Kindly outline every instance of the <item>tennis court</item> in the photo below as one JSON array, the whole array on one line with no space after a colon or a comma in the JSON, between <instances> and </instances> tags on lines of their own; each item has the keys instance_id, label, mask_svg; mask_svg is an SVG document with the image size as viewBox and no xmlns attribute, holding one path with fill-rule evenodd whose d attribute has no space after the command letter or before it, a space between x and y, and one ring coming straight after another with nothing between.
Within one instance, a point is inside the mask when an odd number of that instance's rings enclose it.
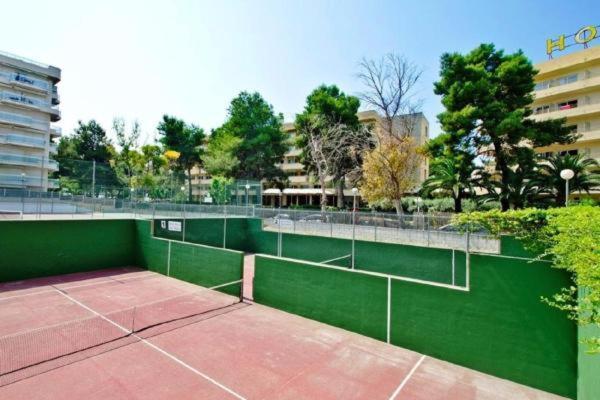
<instances>
[{"instance_id":1,"label":"tennis court","mask_svg":"<svg viewBox=\"0 0 600 400\"><path fill-rule=\"evenodd\" d=\"M464 368L321 323L249 302L241 302L239 297L195 285L146 270L134 268L118 268L0 284L0 399L48 399L53 398L119 399L132 398L157 399L265 399L428 399L435 398L458 399L551 399L560 397Z\"/></svg>"}]
</instances>

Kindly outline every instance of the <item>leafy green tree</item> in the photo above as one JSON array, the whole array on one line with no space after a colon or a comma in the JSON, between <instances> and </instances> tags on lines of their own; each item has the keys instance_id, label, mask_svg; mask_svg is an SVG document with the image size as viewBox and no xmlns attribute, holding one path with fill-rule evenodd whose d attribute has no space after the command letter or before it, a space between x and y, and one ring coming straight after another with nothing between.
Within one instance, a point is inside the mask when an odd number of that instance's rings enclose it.
<instances>
[{"instance_id":1,"label":"leafy green tree","mask_svg":"<svg viewBox=\"0 0 600 400\"><path fill-rule=\"evenodd\" d=\"M229 189L233 183L233 179L220 176L214 176L212 179L211 185L209 189L209 193L212 199L214 204L221 205L226 205L229 201Z\"/></svg>"},{"instance_id":2,"label":"leafy green tree","mask_svg":"<svg viewBox=\"0 0 600 400\"><path fill-rule=\"evenodd\" d=\"M208 143L207 149L203 157L204 168L211 176L222 176L231 177L233 172L239 165L239 160L235 153L242 142L241 138L234 136L230 133L225 131L214 132Z\"/></svg>"},{"instance_id":3,"label":"leafy green tree","mask_svg":"<svg viewBox=\"0 0 600 400\"><path fill-rule=\"evenodd\" d=\"M506 54L501 50L496 50L493 44L483 44L467 54L447 53L441 57L440 80L435 83L435 93L442 96L442 103L446 110L437 116L450 143L465 140L471 142L479 154L492 154L495 173L490 175L489 183L495 187L499 194L502 210L508 210L519 192L511 189L521 179L512 172L519 167L523 172L530 168L531 162L535 157L532 147L545 146L555 143L569 143L576 139L568 128L564 127L562 119L548 120L537 122L529 118L533 112L530 107L533 100L534 76L536 72L531 63L521 51L511 54Z\"/></svg>"},{"instance_id":4,"label":"leafy green tree","mask_svg":"<svg viewBox=\"0 0 600 400\"><path fill-rule=\"evenodd\" d=\"M96 191L103 187L119 187L120 185L117 175L110 162L115 157L115 150L107 136L105 131L94 119L86 123L78 120L78 125L72 135L66 136L60 140L55 158L59 163L58 176L61 182L61 187L66 188L72 192L89 191L95 182Z\"/></svg>"},{"instance_id":5,"label":"leafy green tree","mask_svg":"<svg viewBox=\"0 0 600 400\"><path fill-rule=\"evenodd\" d=\"M141 172L140 169L141 154L136 149L140 133L139 123L134 121L128 134L124 119L120 118L113 118L113 130L117 138L117 143L121 149L116 155L115 160L115 168L121 180L125 183L127 187L132 187L132 180L135 174Z\"/></svg>"},{"instance_id":6,"label":"leafy green tree","mask_svg":"<svg viewBox=\"0 0 600 400\"><path fill-rule=\"evenodd\" d=\"M232 170L230 175L239 179L266 180L276 180L282 178L285 174L275 165L281 162L285 153L288 149L287 138L281 129L283 118L282 114L275 114L272 105L268 104L259 93L242 92L232 100L228 110L228 116L226 122L220 127L215 130L215 136L220 137L234 137L241 140L231 153L235 155L239 162ZM232 144L230 139L228 145ZM229 158L230 163L233 158Z\"/></svg>"},{"instance_id":7,"label":"leafy green tree","mask_svg":"<svg viewBox=\"0 0 600 400\"><path fill-rule=\"evenodd\" d=\"M569 193L577 191L589 193L592 189L600 187L600 174L598 171L599 165L597 161L589 158L585 158L581 155L572 155L568 154L562 155L556 154L539 163L539 170L537 176L534 182L555 198L557 205L564 205L566 197L565 193L566 189L565 181L560 176L560 172L565 169L571 169L574 173L574 177L569 182Z\"/></svg>"},{"instance_id":8,"label":"leafy green tree","mask_svg":"<svg viewBox=\"0 0 600 400\"><path fill-rule=\"evenodd\" d=\"M175 163L176 168L181 172L187 172L188 190L188 201L192 201L191 169L196 165L201 165L202 146L205 139L204 130L194 125L188 125L182 120L172 116L164 115L157 128L161 136L160 143L167 149L178 153Z\"/></svg>"},{"instance_id":9,"label":"leafy green tree","mask_svg":"<svg viewBox=\"0 0 600 400\"><path fill-rule=\"evenodd\" d=\"M309 138L305 133L310 131L314 133L314 122L315 118L323 122L322 132L330 132L332 126L343 125L345 129L336 131L343 135L349 130L356 132L363 132L364 141L368 142L371 136L368 130L359 130L359 121L356 115L360 106L360 100L356 97L347 95L334 85L322 85L317 88L307 97L304 111L296 116L295 124L298 134L298 145L303 151L301 157L307 171L315 171L314 161L309 154ZM339 149L339 156L335 160L331 160L333 164L331 169L336 186L337 194L337 204L339 208L343 207L345 178L348 173L360 166L362 159L353 152L351 146L356 145L355 140L347 141L346 149ZM328 140L341 141L341 138L328 135ZM328 147L328 143L323 146Z\"/></svg>"},{"instance_id":10,"label":"leafy green tree","mask_svg":"<svg viewBox=\"0 0 600 400\"><path fill-rule=\"evenodd\" d=\"M465 164L460 160L449 157L436 159L430 164L430 176L422 183L422 190L423 194L428 195L436 191L442 191L450 194L454 202L454 211L458 213L462 211L462 199L471 194L473 189L472 180L471 176L474 168L464 168Z\"/></svg>"}]
</instances>

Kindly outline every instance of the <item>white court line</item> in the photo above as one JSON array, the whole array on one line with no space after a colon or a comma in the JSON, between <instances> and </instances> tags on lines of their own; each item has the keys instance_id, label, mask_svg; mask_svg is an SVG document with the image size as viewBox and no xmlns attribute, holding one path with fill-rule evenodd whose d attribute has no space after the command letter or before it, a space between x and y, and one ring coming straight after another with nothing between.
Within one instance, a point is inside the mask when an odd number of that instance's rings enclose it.
<instances>
[{"instance_id":1,"label":"white court line","mask_svg":"<svg viewBox=\"0 0 600 400\"><path fill-rule=\"evenodd\" d=\"M109 283L118 283L122 281L146 278L153 277L154 279L155 275L153 274L145 274L141 276L136 276L120 278L106 277L101 277L109 279L107 280L96 282L92 282L85 284L75 285L67 287L61 287L62 290L68 290L80 288L84 287L97 286ZM51 293L55 292L55 289L46 289L35 292L10 296L0 297L0 301L4 300L37 295L47 293ZM60 285L67 284L69 283L56 283L53 285ZM93 279L100 279L98 278L90 278Z\"/></svg>"},{"instance_id":2,"label":"white court line","mask_svg":"<svg viewBox=\"0 0 600 400\"><path fill-rule=\"evenodd\" d=\"M327 263L338 260L349 257L351 257L351 254L350 254L348 255L347 255L339 257L324 261L320 261L319 263Z\"/></svg>"},{"instance_id":3,"label":"white court line","mask_svg":"<svg viewBox=\"0 0 600 400\"><path fill-rule=\"evenodd\" d=\"M412 368L411 370L398 387L395 391L390 397L389 400L394 400L400 392L410 379L414 373L427 356L423 355L415 364Z\"/></svg>"},{"instance_id":4,"label":"white court line","mask_svg":"<svg viewBox=\"0 0 600 400\"><path fill-rule=\"evenodd\" d=\"M180 365L200 376L235 397L241 400L246 400L245 398L229 388L220 383L214 379L191 366L180 359L154 344L139 336L111 320L82 303L56 288L55 290L73 302L110 323L129 335L133 336L149 347L157 351L166 356Z\"/></svg>"}]
</instances>

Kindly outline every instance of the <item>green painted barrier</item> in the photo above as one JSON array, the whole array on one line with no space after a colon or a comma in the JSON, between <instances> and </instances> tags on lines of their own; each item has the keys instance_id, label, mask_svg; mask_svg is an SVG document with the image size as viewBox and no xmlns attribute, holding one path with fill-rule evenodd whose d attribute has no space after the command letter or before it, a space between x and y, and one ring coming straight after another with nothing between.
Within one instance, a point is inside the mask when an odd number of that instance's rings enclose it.
<instances>
[{"instance_id":1,"label":"green painted barrier","mask_svg":"<svg viewBox=\"0 0 600 400\"><path fill-rule=\"evenodd\" d=\"M570 282L568 275L544 262L529 263L523 260L480 255L471 255L471 289L466 291L390 278L390 321L389 330L391 343L445 360L567 397L576 397L577 341L575 325L561 312L542 303L540 297L553 295ZM277 308L382 340L386 340L387 318L387 277L339 268L331 268L305 262L257 255L255 267L254 294L256 302Z\"/></svg>"},{"instance_id":2,"label":"green painted barrier","mask_svg":"<svg viewBox=\"0 0 600 400\"><path fill-rule=\"evenodd\" d=\"M169 239L156 238L152 236L152 225L151 221L136 220L138 246L136 257L138 265L171 277L209 288L219 286L215 289L236 296L241 296L242 290L242 283L231 283L241 280L243 276L243 252L228 250L220 248L181 242ZM154 232L161 223L154 222ZM164 226L168 226L168 221L176 221L170 218ZM169 229L163 229L162 235L169 235L163 231Z\"/></svg>"},{"instance_id":3,"label":"green painted barrier","mask_svg":"<svg viewBox=\"0 0 600 400\"><path fill-rule=\"evenodd\" d=\"M10 281L110 268L129 266L134 265L135 229L132 220L56 220L52 221L0 221L0 281Z\"/></svg>"},{"instance_id":4,"label":"green painted barrier","mask_svg":"<svg viewBox=\"0 0 600 400\"><path fill-rule=\"evenodd\" d=\"M466 285L466 257L463 251L367 241L355 241L355 268L363 270L382 273L447 284L462 286ZM352 240L345 239L286 233L282 233L282 257L351 268ZM261 219L247 218L227 218L227 229L226 248L262 254L277 255L278 232L263 231ZM225 224L223 218L207 218L205 219L187 219L185 222L185 241L218 247L223 246L223 231ZM178 221L180 220L155 220L155 235L162 237L176 239L184 235L156 228L161 224L168 228L168 221Z\"/></svg>"},{"instance_id":5,"label":"green painted barrier","mask_svg":"<svg viewBox=\"0 0 600 400\"><path fill-rule=\"evenodd\" d=\"M387 278L349 273L331 268L324 268L298 261L267 256L257 255L255 259L255 270L253 296L256 302L352 331L381 340L386 340L386 319L387 307L386 298Z\"/></svg>"}]
</instances>

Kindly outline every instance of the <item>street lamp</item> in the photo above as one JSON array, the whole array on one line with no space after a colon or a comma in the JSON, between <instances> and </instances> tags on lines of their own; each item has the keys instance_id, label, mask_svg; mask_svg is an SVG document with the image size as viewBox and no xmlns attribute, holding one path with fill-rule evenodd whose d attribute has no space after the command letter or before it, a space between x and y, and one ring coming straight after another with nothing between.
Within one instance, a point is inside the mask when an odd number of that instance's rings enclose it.
<instances>
[{"instance_id":1,"label":"street lamp","mask_svg":"<svg viewBox=\"0 0 600 400\"><path fill-rule=\"evenodd\" d=\"M249 193L250 185L248 184L245 185L246 195L246 205L248 208L249 204Z\"/></svg>"},{"instance_id":2,"label":"street lamp","mask_svg":"<svg viewBox=\"0 0 600 400\"><path fill-rule=\"evenodd\" d=\"M565 180L565 206L568 206L569 192L569 180L573 178L575 174L573 170L569 169L564 169L560 171L560 177Z\"/></svg>"},{"instance_id":3,"label":"street lamp","mask_svg":"<svg viewBox=\"0 0 600 400\"><path fill-rule=\"evenodd\" d=\"M352 245L351 264L351 268L354 269L355 267L355 225L356 205L357 207L356 201L358 193L358 190L355 186L353 189L352 187L353 200L352 221Z\"/></svg>"}]
</instances>

